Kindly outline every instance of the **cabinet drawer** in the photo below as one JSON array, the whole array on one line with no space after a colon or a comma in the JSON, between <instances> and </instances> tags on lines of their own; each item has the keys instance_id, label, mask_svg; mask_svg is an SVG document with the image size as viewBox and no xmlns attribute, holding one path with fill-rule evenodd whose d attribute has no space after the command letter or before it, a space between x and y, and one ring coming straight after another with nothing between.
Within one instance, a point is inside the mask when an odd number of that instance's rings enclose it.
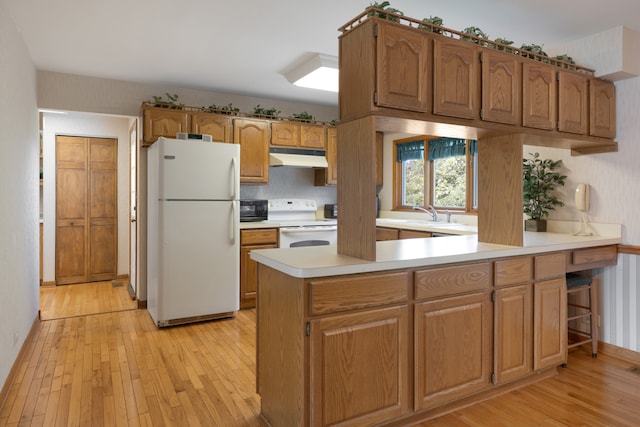
<instances>
[{"instance_id":1,"label":"cabinet drawer","mask_svg":"<svg viewBox=\"0 0 640 427\"><path fill-rule=\"evenodd\" d=\"M487 289L491 286L491 263L479 263L477 264L464 265L418 271L415 274L415 295L416 299L423 299L458 294Z\"/></svg>"},{"instance_id":2,"label":"cabinet drawer","mask_svg":"<svg viewBox=\"0 0 640 427\"><path fill-rule=\"evenodd\" d=\"M399 303L408 301L409 272L404 272L369 275L322 280L309 281L310 309L310 315L316 315Z\"/></svg>"},{"instance_id":3,"label":"cabinet drawer","mask_svg":"<svg viewBox=\"0 0 640 427\"><path fill-rule=\"evenodd\" d=\"M572 256L572 263L576 265L580 265L603 262L607 265L611 265L609 263L615 264L617 256L617 248L614 244L613 246L608 246L585 249L574 250Z\"/></svg>"},{"instance_id":4,"label":"cabinet drawer","mask_svg":"<svg viewBox=\"0 0 640 427\"><path fill-rule=\"evenodd\" d=\"M376 240L379 241L394 240L398 240L399 234L399 230L394 228L393 228L376 227Z\"/></svg>"},{"instance_id":5,"label":"cabinet drawer","mask_svg":"<svg viewBox=\"0 0 640 427\"><path fill-rule=\"evenodd\" d=\"M566 258L565 253L555 253L553 254L541 255L535 257L534 265L535 273L535 280L540 280L563 276L566 271Z\"/></svg>"},{"instance_id":6,"label":"cabinet drawer","mask_svg":"<svg viewBox=\"0 0 640 427\"><path fill-rule=\"evenodd\" d=\"M278 240L278 228L265 228L267 229L262 229L240 230L241 240L241 245L272 244L277 244Z\"/></svg>"},{"instance_id":7,"label":"cabinet drawer","mask_svg":"<svg viewBox=\"0 0 640 427\"><path fill-rule=\"evenodd\" d=\"M495 275L494 282L495 286L502 286L526 282L532 280L532 257L520 257L501 260L495 262Z\"/></svg>"}]
</instances>

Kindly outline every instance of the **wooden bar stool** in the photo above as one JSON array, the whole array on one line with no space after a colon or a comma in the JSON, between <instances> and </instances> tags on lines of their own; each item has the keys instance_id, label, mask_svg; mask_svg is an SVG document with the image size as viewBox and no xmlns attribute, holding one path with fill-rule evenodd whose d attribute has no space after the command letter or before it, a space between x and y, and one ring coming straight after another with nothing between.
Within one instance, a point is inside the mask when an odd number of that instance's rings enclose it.
<instances>
[{"instance_id":1,"label":"wooden bar stool","mask_svg":"<svg viewBox=\"0 0 640 427\"><path fill-rule=\"evenodd\" d=\"M567 273L566 278L568 309L568 349L586 344L591 342L591 350L593 358L597 357L598 338L597 335L597 307L598 297L595 284L591 277L581 275L573 273ZM588 333L583 326L574 323L583 319L588 319ZM573 298L569 298L570 295L577 295Z\"/></svg>"}]
</instances>

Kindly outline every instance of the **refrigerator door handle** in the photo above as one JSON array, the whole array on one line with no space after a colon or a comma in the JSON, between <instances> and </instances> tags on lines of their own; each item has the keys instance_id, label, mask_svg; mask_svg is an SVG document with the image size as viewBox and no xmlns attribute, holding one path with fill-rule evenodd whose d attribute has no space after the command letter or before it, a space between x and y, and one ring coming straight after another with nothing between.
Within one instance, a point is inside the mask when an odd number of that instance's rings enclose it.
<instances>
[{"instance_id":1,"label":"refrigerator door handle","mask_svg":"<svg viewBox=\"0 0 640 427\"><path fill-rule=\"evenodd\" d=\"M231 182L231 200L235 200L238 199L237 193L236 193L238 185L236 181L236 177L239 175L236 171L237 166L236 165L236 158L232 156L231 163L231 173L232 177Z\"/></svg>"},{"instance_id":2,"label":"refrigerator door handle","mask_svg":"<svg viewBox=\"0 0 640 427\"><path fill-rule=\"evenodd\" d=\"M235 244L236 236L236 227L239 227L239 222L235 220L236 216L236 201L232 202L232 219L231 223L232 225L230 228L230 240L232 244Z\"/></svg>"}]
</instances>

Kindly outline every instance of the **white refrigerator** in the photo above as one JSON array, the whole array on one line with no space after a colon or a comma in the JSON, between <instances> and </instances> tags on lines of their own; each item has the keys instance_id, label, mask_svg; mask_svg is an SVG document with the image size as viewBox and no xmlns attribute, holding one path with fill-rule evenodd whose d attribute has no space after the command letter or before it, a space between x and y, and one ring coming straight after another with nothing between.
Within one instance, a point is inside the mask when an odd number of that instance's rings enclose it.
<instances>
[{"instance_id":1,"label":"white refrigerator","mask_svg":"<svg viewBox=\"0 0 640 427\"><path fill-rule=\"evenodd\" d=\"M155 324L160 327L233 316L239 308L239 179L239 145L235 144L204 142L200 140L180 140L160 138L148 150L147 187L148 191L147 258L147 308Z\"/></svg>"}]
</instances>

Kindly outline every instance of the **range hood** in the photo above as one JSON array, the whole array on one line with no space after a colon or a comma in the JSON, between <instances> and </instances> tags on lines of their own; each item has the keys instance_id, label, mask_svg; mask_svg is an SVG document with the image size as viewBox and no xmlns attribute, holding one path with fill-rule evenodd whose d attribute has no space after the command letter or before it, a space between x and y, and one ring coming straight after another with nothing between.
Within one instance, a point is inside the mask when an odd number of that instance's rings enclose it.
<instances>
[{"instance_id":1,"label":"range hood","mask_svg":"<svg viewBox=\"0 0 640 427\"><path fill-rule=\"evenodd\" d=\"M311 150L290 148L270 147L270 166L286 166L293 167L316 168L327 168L328 166L324 150Z\"/></svg>"}]
</instances>

